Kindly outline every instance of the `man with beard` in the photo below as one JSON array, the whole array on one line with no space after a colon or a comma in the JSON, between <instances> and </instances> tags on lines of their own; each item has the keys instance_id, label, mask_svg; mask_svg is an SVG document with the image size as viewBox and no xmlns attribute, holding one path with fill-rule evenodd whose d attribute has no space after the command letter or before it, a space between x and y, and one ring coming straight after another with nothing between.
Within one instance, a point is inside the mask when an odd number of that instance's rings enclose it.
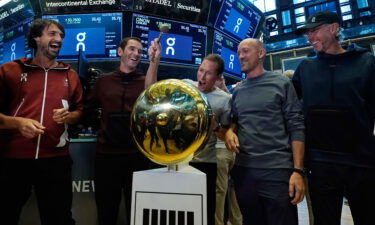
<instances>
[{"instance_id":1,"label":"man with beard","mask_svg":"<svg viewBox=\"0 0 375 225\"><path fill-rule=\"evenodd\" d=\"M3 224L12 225L18 224L19 217L23 206L29 198L33 186L36 196L42 225L68 225L75 224L71 214L72 194L71 167L72 162L69 156L67 134L68 125L77 122L81 115L82 107L82 90L77 73L66 64L56 60L62 45L65 32L61 24L51 20L38 19L29 27L28 40L29 46L34 48L36 53L34 58L23 58L7 63L0 67L0 127L3 133L2 138L5 143L1 146L0 179L0 217Z\"/></svg>"},{"instance_id":2,"label":"man with beard","mask_svg":"<svg viewBox=\"0 0 375 225\"><path fill-rule=\"evenodd\" d=\"M100 126L98 131L95 167L95 194L99 225L116 225L117 221L122 192L125 196L125 205L128 225L130 223L132 180L133 172L143 170L150 169L152 165L150 160L145 157L137 148L133 140L130 130L130 117L135 101L145 88L156 82L156 72L160 61L161 47L157 39L153 40L149 49L150 63L146 76L137 67L140 62L143 48L140 38L135 37L129 37L122 39L117 50L120 57L120 66L113 72L101 75L98 79L85 104L85 115L95 112L97 108L101 108L101 113Z\"/></svg>"},{"instance_id":3,"label":"man with beard","mask_svg":"<svg viewBox=\"0 0 375 225\"><path fill-rule=\"evenodd\" d=\"M375 199L374 191L375 187L375 138L373 133L374 129L375 109L375 63L374 56L365 49L355 44L344 46L340 45L340 18L335 12L324 11L316 13L309 17L305 25L295 31L299 35L305 34L318 56L307 58L299 64L293 77L293 83L303 103L303 109L306 120L306 146L309 190L314 218L314 225L340 225L343 197L347 198L355 224L373 224L373 208L368 206L374 203Z\"/></svg>"}]
</instances>

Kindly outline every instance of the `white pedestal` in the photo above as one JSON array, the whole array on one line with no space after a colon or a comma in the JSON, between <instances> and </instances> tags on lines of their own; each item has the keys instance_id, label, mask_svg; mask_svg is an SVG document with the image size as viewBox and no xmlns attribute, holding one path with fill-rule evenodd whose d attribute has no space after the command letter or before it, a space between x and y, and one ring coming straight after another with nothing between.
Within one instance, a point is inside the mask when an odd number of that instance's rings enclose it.
<instances>
[{"instance_id":1,"label":"white pedestal","mask_svg":"<svg viewBox=\"0 0 375 225\"><path fill-rule=\"evenodd\" d=\"M134 172L133 175L132 199L131 214L131 225L207 225L207 219L206 184L206 175L202 172L190 166L188 166L178 171L169 171L165 168Z\"/></svg>"}]
</instances>

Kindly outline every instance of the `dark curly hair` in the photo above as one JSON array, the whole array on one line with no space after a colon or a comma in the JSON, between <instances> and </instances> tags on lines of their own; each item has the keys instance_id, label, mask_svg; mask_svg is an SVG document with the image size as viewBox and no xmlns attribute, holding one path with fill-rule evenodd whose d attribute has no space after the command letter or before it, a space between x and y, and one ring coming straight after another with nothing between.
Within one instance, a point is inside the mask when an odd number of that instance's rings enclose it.
<instances>
[{"instance_id":1,"label":"dark curly hair","mask_svg":"<svg viewBox=\"0 0 375 225\"><path fill-rule=\"evenodd\" d=\"M62 33L62 38L66 37L65 36L65 30L63 26L58 22L54 20L42 19L37 19L30 25L28 33L28 45L36 50L37 48L37 44L34 38L42 36L42 33L45 28L48 27L53 24L57 26L61 31L63 34Z\"/></svg>"}]
</instances>

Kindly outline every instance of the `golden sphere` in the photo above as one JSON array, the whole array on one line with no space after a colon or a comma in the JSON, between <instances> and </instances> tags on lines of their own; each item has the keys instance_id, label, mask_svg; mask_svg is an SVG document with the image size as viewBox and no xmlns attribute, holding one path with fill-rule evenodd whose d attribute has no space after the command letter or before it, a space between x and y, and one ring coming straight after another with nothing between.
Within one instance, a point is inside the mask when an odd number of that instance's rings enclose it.
<instances>
[{"instance_id":1,"label":"golden sphere","mask_svg":"<svg viewBox=\"0 0 375 225\"><path fill-rule=\"evenodd\" d=\"M209 138L212 113L207 98L195 87L186 82L175 79L168 79L157 82L141 93L134 106L131 117L131 126L133 137L137 146L142 153L151 160L159 164L166 165L176 165L190 159L194 153L204 147Z\"/></svg>"}]
</instances>

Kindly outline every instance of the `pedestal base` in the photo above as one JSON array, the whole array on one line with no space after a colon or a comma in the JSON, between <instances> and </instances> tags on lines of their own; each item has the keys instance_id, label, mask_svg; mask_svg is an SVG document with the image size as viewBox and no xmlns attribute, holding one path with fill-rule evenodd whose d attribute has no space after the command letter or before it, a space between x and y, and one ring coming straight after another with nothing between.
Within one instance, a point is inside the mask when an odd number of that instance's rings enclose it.
<instances>
[{"instance_id":1,"label":"pedestal base","mask_svg":"<svg viewBox=\"0 0 375 225\"><path fill-rule=\"evenodd\" d=\"M207 215L206 188L206 175L200 171L190 166L188 166L178 171L170 171L166 168L134 172L133 177L132 197L131 216L131 225L207 225Z\"/></svg>"}]
</instances>

